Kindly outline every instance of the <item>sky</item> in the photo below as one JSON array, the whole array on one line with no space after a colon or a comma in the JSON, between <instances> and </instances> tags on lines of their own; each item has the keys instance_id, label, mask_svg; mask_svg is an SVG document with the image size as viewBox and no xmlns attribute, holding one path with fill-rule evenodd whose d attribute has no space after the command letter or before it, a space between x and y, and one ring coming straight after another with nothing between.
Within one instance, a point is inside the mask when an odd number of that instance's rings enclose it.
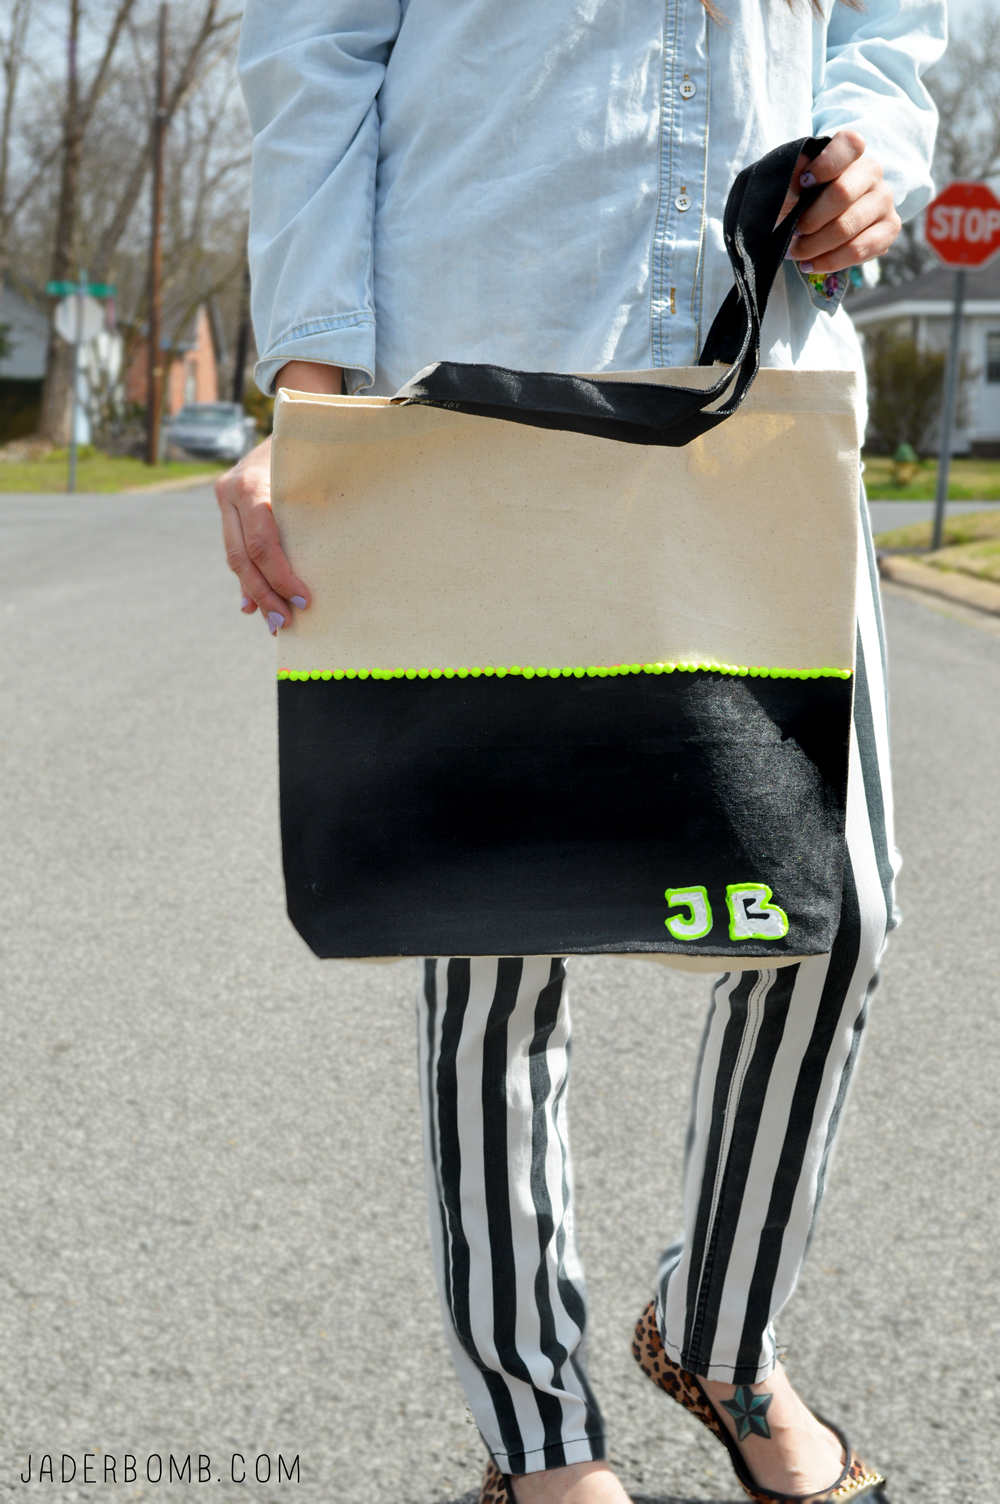
<instances>
[{"instance_id":1,"label":"sky","mask_svg":"<svg viewBox=\"0 0 1000 1504\"><path fill-rule=\"evenodd\" d=\"M985 7L984 0L949 0L948 8L950 21L950 25L959 29L966 30L968 26Z\"/></svg>"}]
</instances>

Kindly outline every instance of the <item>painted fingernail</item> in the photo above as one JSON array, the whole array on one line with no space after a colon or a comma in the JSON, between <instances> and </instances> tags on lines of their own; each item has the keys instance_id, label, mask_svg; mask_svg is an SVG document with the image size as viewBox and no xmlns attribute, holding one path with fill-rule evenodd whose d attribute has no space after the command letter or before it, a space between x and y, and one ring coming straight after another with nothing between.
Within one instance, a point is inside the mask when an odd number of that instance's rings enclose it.
<instances>
[{"instance_id":1,"label":"painted fingernail","mask_svg":"<svg viewBox=\"0 0 1000 1504\"><path fill-rule=\"evenodd\" d=\"M279 628L283 627L285 623L284 617L276 611L272 611L266 616L272 636L276 634Z\"/></svg>"},{"instance_id":2,"label":"painted fingernail","mask_svg":"<svg viewBox=\"0 0 1000 1504\"><path fill-rule=\"evenodd\" d=\"M815 175L810 170L802 173L799 180L802 187L808 188L815 185L816 181Z\"/></svg>"},{"instance_id":3,"label":"painted fingernail","mask_svg":"<svg viewBox=\"0 0 1000 1504\"><path fill-rule=\"evenodd\" d=\"M810 275L813 271L813 263L806 261L801 261L799 263L800 269L805 273Z\"/></svg>"},{"instance_id":4,"label":"painted fingernail","mask_svg":"<svg viewBox=\"0 0 1000 1504\"><path fill-rule=\"evenodd\" d=\"M250 598L244 595L241 601L241 609L245 610L250 604Z\"/></svg>"},{"instance_id":5,"label":"painted fingernail","mask_svg":"<svg viewBox=\"0 0 1000 1504\"><path fill-rule=\"evenodd\" d=\"M291 604L292 604L299 609L305 609L307 605L306 599L298 595L294 595L289 597Z\"/></svg>"},{"instance_id":6,"label":"painted fingernail","mask_svg":"<svg viewBox=\"0 0 1000 1504\"><path fill-rule=\"evenodd\" d=\"M794 260L792 246L789 246L785 253L784 259L789 260Z\"/></svg>"}]
</instances>

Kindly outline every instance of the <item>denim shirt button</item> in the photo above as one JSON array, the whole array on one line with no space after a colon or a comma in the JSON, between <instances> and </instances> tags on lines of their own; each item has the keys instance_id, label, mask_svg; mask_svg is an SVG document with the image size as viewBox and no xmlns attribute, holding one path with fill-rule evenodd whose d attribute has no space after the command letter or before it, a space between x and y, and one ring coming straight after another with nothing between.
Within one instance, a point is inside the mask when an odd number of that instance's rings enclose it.
<instances>
[{"instance_id":1,"label":"denim shirt button","mask_svg":"<svg viewBox=\"0 0 1000 1504\"><path fill-rule=\"evenodd\" d=\"M682 98L686 100L692 98L697 92L695 83L686 74L679 86L679 92Z\"/></svg>"},{"instance_id":2,"label":"denim shirt button","mask_svg":"<svg viewBox=\"0 0 1000 1504\"><path fill-rule=\"evenodd\" d=\"M692 205L693 199L683 190L675 199L675 206L681 212L687 211Z\"/></svg>"}]
</instances>

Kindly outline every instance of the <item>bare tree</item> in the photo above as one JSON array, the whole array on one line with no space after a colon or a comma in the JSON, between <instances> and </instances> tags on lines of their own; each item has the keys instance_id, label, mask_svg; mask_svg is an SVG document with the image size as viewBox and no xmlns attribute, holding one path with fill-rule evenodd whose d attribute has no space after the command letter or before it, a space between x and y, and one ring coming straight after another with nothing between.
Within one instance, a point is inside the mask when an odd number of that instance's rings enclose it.
<instances>
[{"instance_id":1,"label":"bare tree","mask_svg":"<svg viewBox=\"0 0 1000 1504\"><path fill-rule=\"evenodd\" d=\"M0 33L0 75L3 79L4 93L2 114L0 118L0 284L7 265L7 249L10 224L21 205L18 197L12 203L10 195L10 177L15 101L25 56L25 48L32 10L32 0L14 0L11 10L9 28L5 34Z\"/></svg>"},{"instance_id":2,"label":"bare tree","mask_svg":"<svg viewBox=\"0 0 1000 1504\"><path fill-rule=\"evenodd\" d=\"M987 180L1000 176L1000 6L993 0L952 37L943 60L927 75L926 84L937 106L940 120L933 167L933 179L939 189L954 179ZM909 222L883 262L883 274L888 282L901 283L939 263L923 240L920 220Z\"/></svg>"},{"instance_id":3,"label":"bare tree","mask_svg":"<svg viewBox=\"0 0 1000 1504\"><path fill-rule=\"evenodd\" d=\"M167 136L163 238L163 282L165 361L168 367L191 331L199 304L211 307L213 330L235 332L239 317L240 281L245 260L250 133L235 76L236 29L227 21L210 29L203 13L186 46L173 49L188 66L189 87L183 74L175 79L172 127ZM109 258L105 264L120 288L123 331L132 350L145 338L148 308L146 203L143 195L130 217L123 207L124 191L116 203L116 222L108 220L99 240ZM116 141L121 131L114 118L108 128Z\"/></svg>"},{"instance_id":4,"label":"bare tree","mask_svg":"<svg viewBox=\"0 0 1000 1504\"><path fill-rule=\"evenodd\" d=\"M116 0L103 17L103 31L84 85L77 62L88 0L69 0L69 54L59 148L61 163L58 193L48 212L52 242L48 272L53 281L71 281L82 261L95 281L115 280L120 262L134 259L145 234L143 190L151 165L154 114L149 93L152 7L137 0ZM176 41L171 54L166 123L168 127L194 94L225 95L231 112L231 89L212 83L215 72L232 76L238 15L219 0L180 0ZM71 389L70 351L52 332L48 349L41 424L43 434L61 443L67 434ZM100 19L95 6L89 29L97 30Z\"/></svg>"},{"instance_id":5,"label":"bare tree","mask_svg":"<svg viewBox=\"0 0 1000 1504\"><path fill-rule=\"evenodd\" d=\"M83 0L69 0L68 61L61 147L62 154L58 206L51 270L52 281L66 281L76 274L81 168L87 129L103 92L121 32L137 0L117 0L97 63L87 86L81 90L78 61L83 15ZM58 443L66 439L73 377L70 352L52 327L49 334L40 426L42 434Z\"/></svg>"},{"instance_id":6,"label":"bare tree","mask_svg":"<svg viewBox=\"0 0 1000 1504\"><path fill-rule=\"evenodd\" d=\"M1000 10L995 3L981 9L967 31L959 33L952 40L944 59L929 77L929 86L939 110L940 122L935 158L935 181L941 186L951 179L984 180L1000 175Z\"/></svg>"},{"instance_id":7,"label":"bare tree","mask_svg":"<svg viewBox=\"0 0 1000 1504\"><path fill-rule=\"evenodd\" d=\"M186 39L168 95L165 124L169 127L181 106L193 91L221 61L232 59L238 16L232 13L220 15L220 0L208 0L192 34ZM102 277L107 275L138 203L151 162L153 142L152 112L150 109L148 129L115 200L113 210L97 246L93 261L95 275Z\"/></svg>"},{"instance_id":8,"label":"bare tree","mask_svg":"<svg viewBox=\"0 0 1000 1504\"><path fill-rule=\"evenodd\" d=\"M17 263L19 284L39 294L46 281L72 281L82 265L94 280L117 283L117 326L133 346L144 340L148 300L148 185L151 159L157 0L0 0L0 272ZM167 111L166 200L163 253L165 332L173 346L187 339L199 303L208 303L223 345L237 346L245 262L250 131L234 74L240 0L171 0ZM47 352L43 430L56 443L67 438L72 382L69 348L52 335ZM54 28L51 21L65 17L68 25Z\"/></svg>"}]
</instances>

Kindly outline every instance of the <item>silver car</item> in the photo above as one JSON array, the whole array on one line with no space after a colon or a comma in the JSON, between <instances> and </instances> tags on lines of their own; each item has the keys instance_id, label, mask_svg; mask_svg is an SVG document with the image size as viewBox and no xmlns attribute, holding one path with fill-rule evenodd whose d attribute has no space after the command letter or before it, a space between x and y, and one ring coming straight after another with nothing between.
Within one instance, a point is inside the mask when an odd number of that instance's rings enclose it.
<instances>
[{"instance_id":1,"label":"silver car","mask_svg":"<svg viewBox=\"0 0 1000 1504\"><path fill-rule=\"evenodd\" d=\"M185 404L169 423L168 440L197 458L218 459L234 462L247 453L258 440L255 420L248 416L240 404L231 402Z\"/></svg>"}]
</instances>

